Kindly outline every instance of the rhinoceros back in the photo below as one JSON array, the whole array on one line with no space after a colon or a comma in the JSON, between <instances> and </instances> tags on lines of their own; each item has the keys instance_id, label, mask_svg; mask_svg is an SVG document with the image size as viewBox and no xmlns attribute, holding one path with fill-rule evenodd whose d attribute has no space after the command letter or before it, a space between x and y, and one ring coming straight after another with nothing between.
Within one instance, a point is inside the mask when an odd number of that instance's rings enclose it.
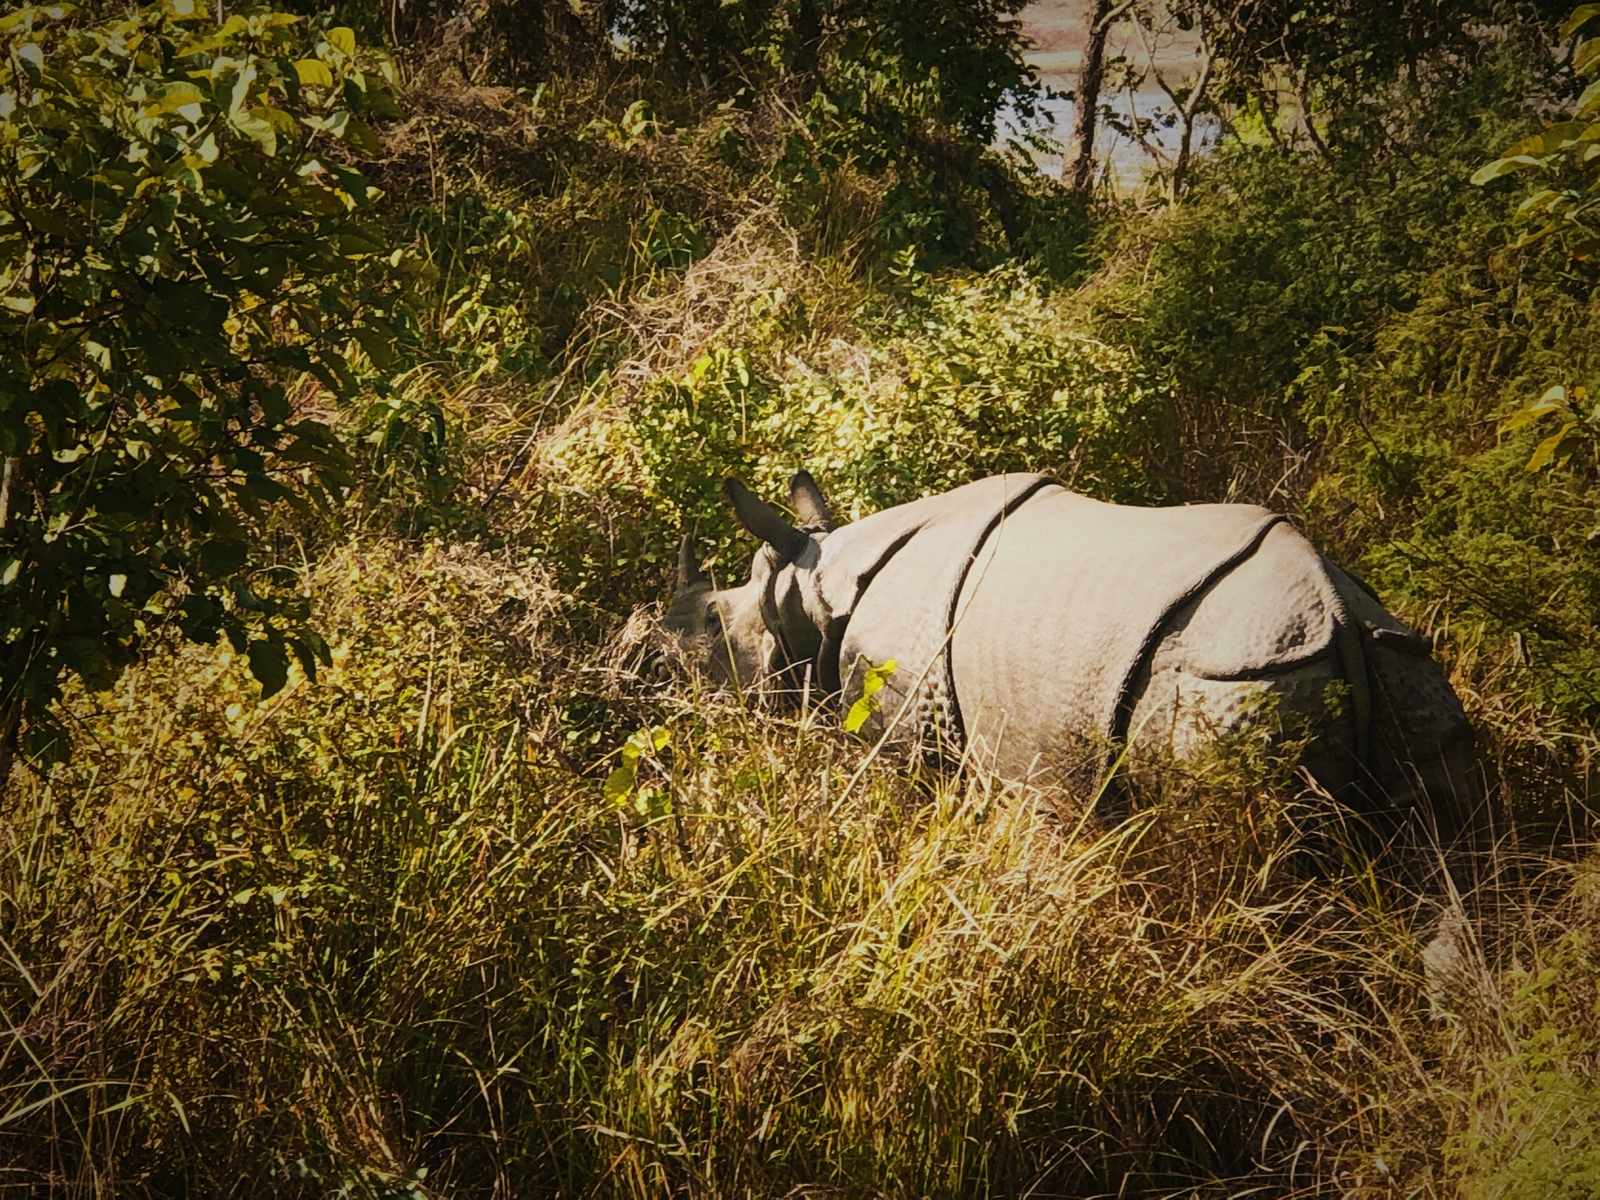
<instances>
[{"instance_id":1,"label":"rhinoceros back","mask_svg":"<svg viewBox=\"0 0 1600 1200\"><path fill-rule=\"evenodd\" d=\"M897 667L877 697L879 707L865 729L873 737L886 733L903 748L932 734L959 743L960 732L949 658L953 611L969 566L995 527L1041 493L1062 490L1053 480L1037 474L994 475L955 490L879 512L834 532L824 543L819 571L821 609L844 627L835 667L846 706L860 697L866 670L893 661ZM822 675L827 680L832 664L823 663Z\"/></svg>"},{"instance_id":2,"label":"rhinoceros back","mask_svg":"<svg viewBox=\"0 0 1600 1200\"><path fill-rule=\"evenodd\" d=\"M1109 505L1059 488L1039 495L995 528L972 563L955 609L950 664L972 757L1004 779L1054 779L1087 764L1101 764L1110 741L1128 736L1136 687L1170 619L1254 553L1284 519L1248 505L1211 505L1159 509ZM1333 621L1313 612L1288 640L1268 622L1250 622L1216 653L1224 662L1263 665L1299 648L1281 645L1286 640L1328 645Z\"/></svg>"},{"instance_id":3,"label":"rhinoceros back","mask_svg":"<svg viewBox=\"0 0 1600 1200\"><path fill-rule=\"evenodd\" d=\"M1310 720L1317 738L1306 764L1334 790L1353 783L1391 798L1410 790L1461 790L1471 745L1471 729L1427 646L1358 584L1325 560L1283 518L1249 505L1204 505L1154 509L1102 504L1037 476L996 477L867 519L834 535L823 554L831 607L847 621L837 662L847 706L860 696L867 667L897 662L867 731L907 747L932 735L980 769L1006 780L1056 781L1105 766L1107 747L1123 739L1184 754L1249 718L1265 697ZM1344 698L1328 710L1328 697L1342 690Z\"/></svg>"}]
</instances>

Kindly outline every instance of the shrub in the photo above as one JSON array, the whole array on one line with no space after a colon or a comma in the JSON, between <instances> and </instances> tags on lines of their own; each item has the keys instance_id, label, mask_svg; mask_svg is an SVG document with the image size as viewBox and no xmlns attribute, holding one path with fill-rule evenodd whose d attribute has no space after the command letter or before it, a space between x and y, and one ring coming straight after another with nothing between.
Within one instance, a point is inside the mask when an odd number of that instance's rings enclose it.
<instances>
[{"instance_id":1,"label":"shrub","mask_svg":"<svg viewBox=\"0 0 1600 1200\"><path fill-rule=\"evenodd\" d=\"M292 15L246 9L217 24L184 0L171 0L98 25L78 22L69 6L19 8L0 20L7 55L0 68L0 568L0 781L6 777L21 721L34 758L60 755L65 737L48 713L63 670L105 687L156 627L167 623L204 642L226 633L269 693L282 687L290 651L309 671L325 652L282 572L268 569L259 550L274 505L334 507L348 460L328 424L328 407L353 395L350 347L386 364L392 334L366 286L383 241L361 220L376 194L346 160L377 143L360 110L394 111L380 63L358 52L348 29L308 27Z\"/></svg>"},{"instance_id":2,"label":"shrub","mask_svg":"<svg viewBox=\"0 0 1600 1200\"><path fill-rule=\"evenodd\" d=\"M540 484L548 513L559 495L569 504L562 524L573 533L606 530L605 546L550 543L550 564L559 577L587 590L616 589L624 602L641 594L627 571L670 556L680 531L701 529L724 548L733 532L716 493L724 474L737 474L768 495L784 495L788 476L803 464L817 476L838 518L846 520L1000 471L1045 471L1106 499L1135 499L1149 493L1138 457L1138 429L1159 393L1125 353L1074 330L1054 298L1018 269L935 279L906 266L893 296L860 309L855 329L838 318L848 301L786 250L744 245L693 269L681 288L646 310L657 340L620 368L544 448ZM580 506L593 503L600 513L587 517Z\"/></svg>"}]
</instances>

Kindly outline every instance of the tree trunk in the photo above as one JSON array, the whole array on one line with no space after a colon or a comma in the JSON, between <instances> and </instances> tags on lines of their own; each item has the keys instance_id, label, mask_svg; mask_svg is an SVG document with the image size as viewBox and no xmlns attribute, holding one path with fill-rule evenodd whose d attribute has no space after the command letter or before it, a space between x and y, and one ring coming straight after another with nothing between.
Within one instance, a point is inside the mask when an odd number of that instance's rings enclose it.
<instances>
[{"instance_id":1,"label":"tree trunk","mask_svg":"<svg viewBox=\"0 0 1600 1200\"><path fill-rule=\"evenodd\" d=\"M1191 93L1184 102L1178 104L1176 93L1162 85L1177 105L1181 124L1179 151L1173 170L1170 203L1176 205L1183 188L1192 157L1192 144L1196 119L1204 104L1213 73L1214 57L1207 38L1207 29L1202 21L1201 28L1201 49L1203 63Z\"/></svg>"},{"instance_id":2,"label":"tree trunk","mask_svg":"<svg viewBox=\"0 0 1600 1200\"><path fill-rule=\"evenodd\" d=\"M1105 48L1112 22L1122 7L1114 0L1091 0L1083 62L1075 95L1075 113L1074 128L1069 147L1070 164L1065 177L1068 188L1077 193L1087 193L1092 186L1094 171L1094 138L1096 129L1098 104L1104 76Z\"/></svg>"},{"instance_id":3,"label":"tree trunk","mask_svg":"<svg viewBox=\"0 0 1600 1200\"><path fill-rule=\"evenodd\" d=\"M791 70L795 97L802 103L808 102L819 86L820 51L822 36L821 0L800 0L795 15L793 29L795 44Z\"/></svg>"},{"instance_id":4,"label":"tree trunk","mask_svg":"<svg viewBox=\"0 0 1600 1200\"><path fill-rule=\"evenodd\" d=\"M999 221L1010 252L1014 255L1020 255L1023 251L1024 228L1010 181L1003 166L988 156L979 160L975 176L976 180L989 196L994 213Z\"/></svg>"}]
</instances>

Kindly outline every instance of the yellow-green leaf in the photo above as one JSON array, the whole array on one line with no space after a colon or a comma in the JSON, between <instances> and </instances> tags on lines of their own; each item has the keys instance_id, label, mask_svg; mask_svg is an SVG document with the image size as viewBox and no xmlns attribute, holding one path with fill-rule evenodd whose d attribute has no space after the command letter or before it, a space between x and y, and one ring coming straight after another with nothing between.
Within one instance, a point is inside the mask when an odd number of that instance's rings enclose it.
<instances>
[{"instance_id":1,"label":"yellow-green leaf","mask_svg":"<svg viewBox=\"0 0 1600 1200\"><path fill-rule=\"evenodd\" d=\"M670 794L664 789L653 787L641 787L634 799L634 809L642 817L648 820L657 820L671 813Z\"/></svg>"},{"instance_id":2,"label":"yellow-green leaf","mask_svg":"<svg viewBox=\"0 0 1600 1200\"><path fill-rule=\"evenodd\" d=\"M846 716L845 727L848 732L857 732L882 705L877 694L897 669L897 660L888 659L880 666L868 666L863 679L862 695L851 706Z\"/></svg>"},{"instance_id":3,"label":"yellow-green leaf","mask_svg":"<svg viewBox=\"0 0 1600 1200\"><path fill-rule=\"evenodd\" d=\"M1559 37L1563 40L1572 36L1591 20L1600 15L1600 4L1585 4L1576 9L1561 23Z\"/></svg>"},{"instance_id":4,"label":"yellow-green leaf","mask_svg":"<svg viewBox=\"0 0 1600 1200\"><path fill-rule=\"evenodd\" d=\"M351 28L342 26L330 29L326 35L328 43L345 55L354 55L356 47L356 41L354 32Z\"/></svg>"},{"instance_id":5,"label":"yellow-green leaf","mask_svg":"<svg viewBox=\"0 0 1600 1200\"><path fill-rule=\"evenodd\" d=\"M1566 121L1555 124L1544 131L1538 138L1538 147L1527 153L1553 152L1566 148L1581 138L1588 126L1583 121Z\"/></svg>"},{"instance_id":6,"label":"yellow-green leaf","mask_svg":"<svg viewBox=\"0 0 1600 1200\"><path fill-rule=\"evenodd\" d=\"M158 96L142 110L141 117L148 118L176 113L188 106L202 104L207 98L207 94L194 84L180 82L164 86Z\"/></svg>"},{"instance_id":7,"label":"yellow-green leaf","mask_svg":"<svg viewBox=\"0 0 1600 1200\"><path fill-rule=\"evenodd\" d=\"M1520 222L1526 220L1535 215L1550 211L1552 202L1561 194L1551 189L1541 189L1525 199L1518 207L1513 215L1513 221Z\"/></svg>"},{"instance_id":8,"label":"yellow-green leaf","mask_svg":"<svg viewBox=\"0 0 1600 1200\"><path fill-rule=\"evenodd\" d=\"M1537 167L1542 165L1542 159L1524 154L1519 154L1498 159L1478 169L1471 178L1471 183L1480 186L1494 179L1530 166Z\"/></svg>"},{"instance_id":9,"label":"yellow-green leaf","mask_svg":"<svg viewBox=\"0 0 1600 1200\"><path fill-rule=\"evenodd\" d=\"M1505 151L1502 157L1511 157L1521 155L1538 155L1545 151L1545 136L1542 132L1524 138Z\"/></svg>"},{"instance_id":10,"label":"yellow-green leaf","mask_svg":"<svg viewBox=\"0 0 1600 1200\"><path fill-rule=\"evenodd\" d=\"M621 751L621 764L609 774L604 784L603 795L608 802L618 807L624 805L636 782L638 762L643 755L658 752L671 743L671 733L663 727L657 726L638 730L629 736Z\"/></svg>"},{"instance_id":11,"label":"yellow-green leaf","mask_svg":"<svg viewBox=\"0 0 1600 1200\"><path fill-rule=\"evenodd\" d=\"M1526 473L1536 473L1548 466L1557 458L1567 437L1576 427L1576 423L1569 421L1555 434L1543 440L1535 450L1525 466ZM1570 456L1570 450L1562 460Z\"/></svg>"},{"instance_id":12,"label":"yellow-green leaf","mask_svg":"<svg viewBox=\"0 0 1600 1200\"><path fill-rule=\"evenodd\" d=\"M1510 432L1539 420L1546 416L1564 409L1566 397L1565 389L1560 385L1554 385L1540 399L1504 419L1501 424L1501 429L1506 432Z\"/></svg>"},{"instance_id":13,"label":"yellow-green leaf","mask_svg":"<svg viewBox=\"0 0 1600 1200\"><path fill-rule=\"evenodd\" d=\"M622 752L625 760L636 761L643 754L659 752L671 743L671 733L664 727L657 726L635 731L629 738Z\"/></svg>"},{"instance_id":14,"label":"yellow-green leaf","mask_svg":"<svg viewBox=\"0 0 1600 1200\"><path fill-rule=\"evenodd\" d=\"M257 108L249 111L233 114L230 119L231 123L243 134L259 145L264 153L271 158L277 152L277 133L271 120L267 119L268 110Z\"/></svg>"},{"instance_id":15,"label":"yellow-green leaf","mask_svg":"<svg viewBox=\"0 0 1600 1200\"><path fill-rule=\"evenodd\" d=\"M636 775L636 760L624 763L610 772L604 784L603 793L604 799L613 806L620 807L625 803L633 787Z\"/></svg>"},{"instance_id":16,"label":"yellow-green leaf","mask_svg":"<svg viewBox=\"0 0 1600 1200\"><path fill-rule=\"evenodd\" d=\"M316 59L305 59L295 62L294 67L301 86L322 87L332 87L334 76L326 64Z\"/></svg>"},{"instance_id":17,"label":"yellow-green leaf","mask_svg":"<svg viewBox=\"0 0 1600 1200\"><path fill-rule=\"evenodd\" d=\"M1575 116L1582 117L1594 115L1600 108L1600 81L1595 81L1589 85L1580 96L1574 111Z\"/></svg>"}]
</instances>

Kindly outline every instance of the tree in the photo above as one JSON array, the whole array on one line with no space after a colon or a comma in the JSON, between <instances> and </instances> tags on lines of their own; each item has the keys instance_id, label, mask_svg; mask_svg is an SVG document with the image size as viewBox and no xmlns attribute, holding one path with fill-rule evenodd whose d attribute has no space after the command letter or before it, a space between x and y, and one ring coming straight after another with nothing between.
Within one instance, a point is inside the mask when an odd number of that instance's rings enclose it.
<instances>
[{"instance_id":1,"label":"tree","mask_svg":"<svg viewBox=\"0 0 1600 1200\"><path fill-rule=\"evenodd\" d=\"M266 564L263 539L275 509L335 506L350 462L329 424L332 407L353 392L352 350L383 362L394 334L371 287L384 247L364 218L378 196L348 161L378 142L358 112L394 112L381 62L358 52L352 32L280 13L238 9L219 24L187 0L166 0L121 19L83 24L67 6L23 7L0 20L0 274L0 787L18 749L37 762L64 754L67 738L50 714L65 672L106 688L148 640L167 628L206 643L225 633L269 695L284 685L291 653L312 676L326 652L289 580Z\"/></svg>"},{"instance_id":2,"label":"tree","mask_svg":"<svg viewBox=\"0 0 1600 1200\"><path fill-rule=\"evenodd\" d=\"M1172 11L1163 5L1130 4L1128 15L1143 62L1129 63L1124 80L1129 110L1126 133L1138 142L1155 164L1169 205L1177 204L1190 167L1198 117L1212 111L1210 90L1218 60L1212 35L1213 15L1203 6L1192 12ZM1159 52L1174 43L1177 30L1196 33L1195 49L1199 67L1189 79L1174 82L1159 64ZM1172 107L1142 117L1136 110L1136 94L1147 79L1153 79ZM1178 145L1171 153L1150 136L1158 125L1177 129Z\"/></svg>"},{"instance_id":3,"label":"tree","mask_svg":"<svg viewBox=\"0 0 1600 1200\"><path fill-rule=\"evenodd\" d=\"M1526 247L1547 240L1558 241L1566 253L1579 260L1591 259L1600 249L1600 101L1600 36L1582 36L1600 27L1600 4L1585 4L1570 13L1557 32L1562 41L1576 38L1570 57L1570 70L1580 79L1594 77L1574 101L1567 118L1512 145L1472 175L1472 183L1482 186L1507 176L1531 171L1543 176L1515 210L1514 222L1527 227L1515 244ZM1565 466L1579 449L1600 439L1600 406L1587 407L1587 388L1560 383L1550 386L1541 397L1507 418L1500 427L1506 432L1545 421L1557 425L1556 431L1538 442L1525 467L1529 473Z\"/></svg>"},{"instance_id":4,"label":"tree","mask_svg":"<svg viewBox=\"0 0 1600 1200\"><path fill-rule=\"evenodd\" d=\"M1074 98L1074 126L1068 150L1069 165L1065 173L1066 186L1073 192L1083 194L1091 190L1094 174L1094 146L1100 94L1104 83L1106 46L1112 26L1132 7L1132 0L1094 0L1086 16L1086 41L1083 61Z\"/></svg>"},{"instance_id":5,"label":"tree","mask_svg":"<svg viewBox=\"0 0 1600 1200\"><path fill-rule=\"evenodd\" d=\"M1170 14L1185 29L1203 28L1215 67L1211 90L1215 104L1255 108L1275 136L1280 126L1296 129L1323 159L1338 153L1383 155L1405 140L1411 120L1427 110L1426 96L1457 86L1462 63L1502 35L1505 26L1555 17L1561 10L1550 0L1319 0L1171 0Z\"/></svg>"}]
</instances>

